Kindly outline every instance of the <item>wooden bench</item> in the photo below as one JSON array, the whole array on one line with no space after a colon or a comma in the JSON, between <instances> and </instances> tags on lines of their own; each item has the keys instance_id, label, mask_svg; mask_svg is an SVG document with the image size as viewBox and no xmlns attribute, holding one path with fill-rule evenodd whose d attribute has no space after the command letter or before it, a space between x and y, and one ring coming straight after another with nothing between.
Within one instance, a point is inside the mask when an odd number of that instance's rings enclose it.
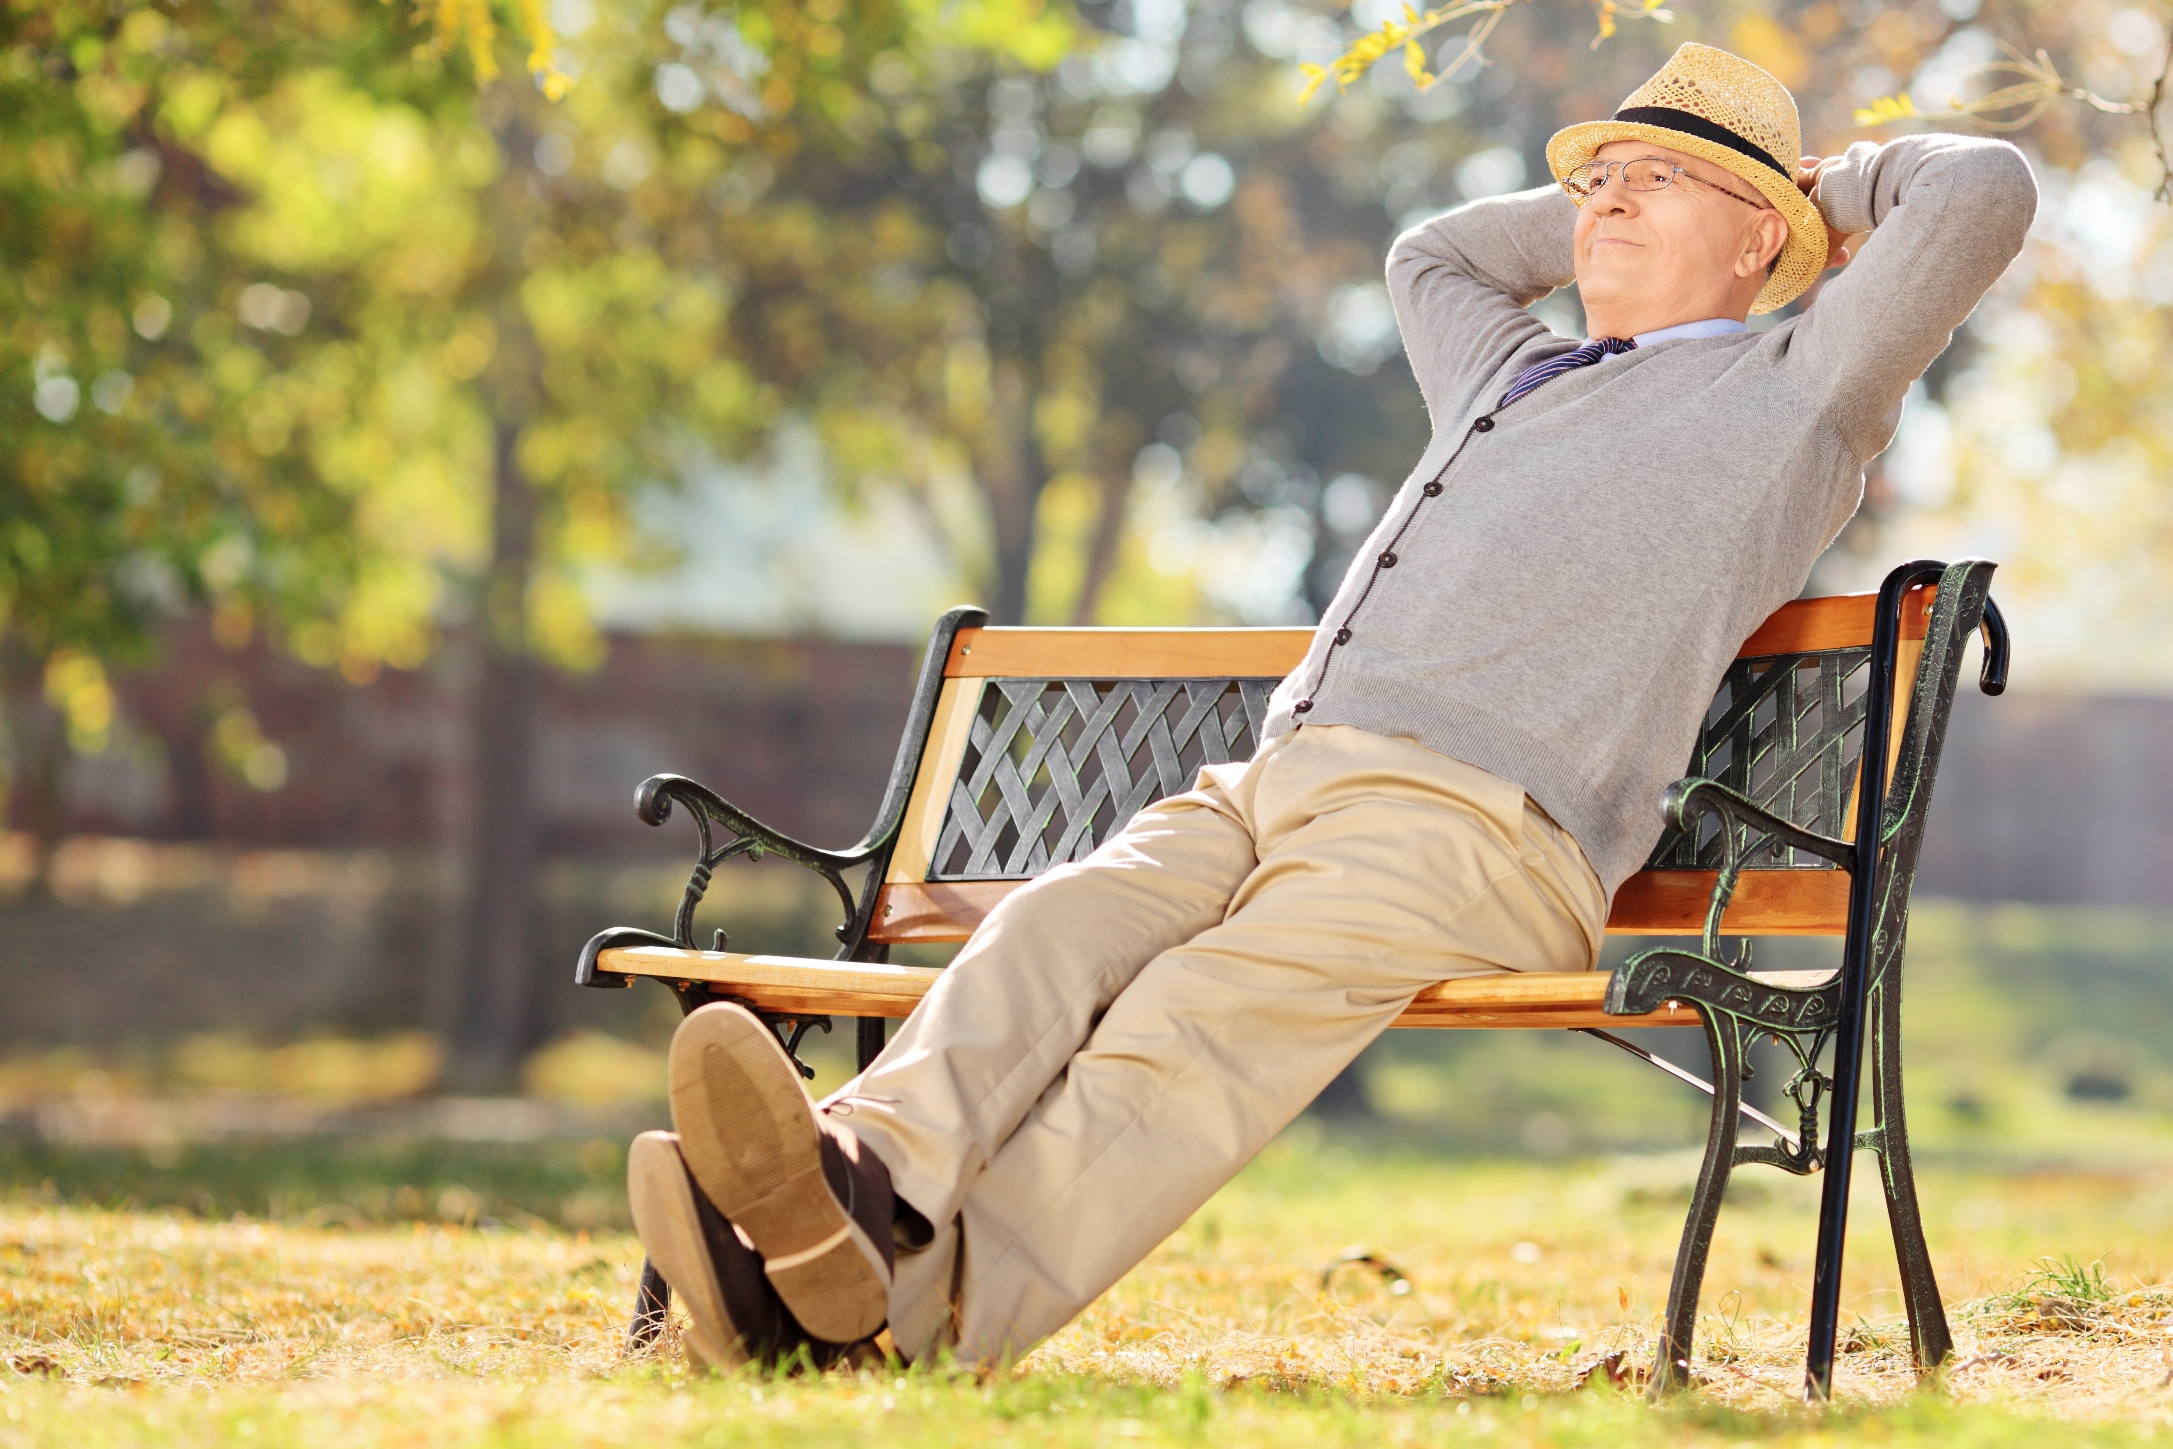
<instances>
[{"instance_id":1,"label":"wooden bench","mask_svg":"<svg viewBox=\"0 0 2173 1449\"><path fill-rule=\"evenodd\" d=\"M1598 1035L1712 1094L1708 1142L1677 1257L1652 1383L1657 1391L1687 1383L1696 1309L1710 1239L1731 1168L1748 1162L1826 1176L1806 1384L1820 1398L1829 1390L1850 1162L1836 1142L1879 1153L1917 1364L1931 1369L1952 1347L1921 1229L1905 1132L1900 1065L1900 968L1911 882L1964 645L1980 629L1986 642L1981 688L1997 694L2005 683L2006 635L1989 597L1990 562L1900 566L1876 594L1798 601L1780 609L1746 641L1720 686L1683 779L1659 803L1669 827L1646 867L1615 895L1609 933L1700 937L1696 949L1647 949L1613 972L1508 974L1443 982L1418 993L1399 1027L1572 1029ZM791 1051L834 1016L854 1016L862 1066L882 1048L886 1020L909 1015L940 971L887 961L895 944L963 941L1005 895L1055 864L1083 857L1150 801L1190 787L1199 765L1248 757L1257 745L1271 689L1305 654L1310 630L986 628L981 610L954 609L936 626L877 822L860 843L836 852L808 846L760 824L691 779L661 774L640 785L635 808L653 826L683 807L699 831L699 855L669 936L624 927L598 934L580 954L577 984L609 988L652 977L674 990L686 1011L713 1000L737 1000L763 1015ZM695 946L694 914L718 865L770 853L801 863L831 883L843 914L834 961L732 953L721 930L707 950ZM1750 944L1724 956L1721 935L1833 935L1845 938L1839 972L1777 973L1750 970ZM1741 1102L1746 1050L1760 1034L1783 1043L1798 1070L1785 1088L1799 1121L1790 1128ZM1702 1027L1714 1072L1710 1083L1614 1035L1622 1027ZM636 1312L635 1340L654 1337L670 1290L649 1271ZM1873 1040L1871 1125L1856 1130L1858 1083L1866 1032ZM1744 1116L1773 1131L1772 1146L1737 1143Z\"/></svg>"}]
</instances>

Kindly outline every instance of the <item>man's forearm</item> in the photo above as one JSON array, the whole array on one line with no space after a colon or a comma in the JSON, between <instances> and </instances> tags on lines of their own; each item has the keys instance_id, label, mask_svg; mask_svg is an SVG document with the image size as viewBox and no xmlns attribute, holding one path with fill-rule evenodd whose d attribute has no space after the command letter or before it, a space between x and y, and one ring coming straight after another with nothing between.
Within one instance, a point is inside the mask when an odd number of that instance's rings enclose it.
<instances>
[{"instance_id":1,"label":"man's forearm","mask_svg":"<svg viewBox=\"0 0 2173 1449\"><path fill-rule=\"evenodd\" d=\"M1867 457L1886 443L1902 396L2019 251L2035 211L2036 189L2027 163L2011 145L1982 138L1938 134L1902 138L1884 145L1858 143L1820 169L1814 199L1835 231L1873 233L1853 262L1828 280L1801 324L1795 358L1856 451Z\"/></svg>"},{"instance_id":2,"label":"man's forearm","mask_svg":"<svg viewBox=\"0 0 2173 1449\"><path fill-rule=\"evenodd\" d=\"M1990 212L1982 219L1995 226L2018 219L2024 231L2035 209L2035 187L2026 163L2011 146L1984 138L1932 134L1902 138L1886 143L1858 142L1819 169L1815 199L1828 222L1836 230L1851 234L1871 231L1884 224L1920 182L1934 181L1948 174ZM2019 247L2019 231L2007 253Z\"/></svg>"},{"instance_id":3,"label":"man's forearm","mask_svg":"<svg viewBox=\"0 0 2173 1449\"><path fill-rule=\"evenodd\" d=\"M1576 214L1573 202L1559 187L1551 186L1475 202L1428 221L1401 235L1392 248L1388 267L1391 291L1408 296L1471 284L1510 298L1520 307L1573 280L1572 240Z\"/></svg>"},{"instance_id":4,"label":"man's forearm","mask_svg":"<svg viewBox=\"0 0 2173 1449\"><path fill-rule=\"evenodd\" d=\"M1573 280L1574 203L1559 188L1549 187L1472 203L1413 228L1397 240L1388 259L1387 280L1409 359L1438 425L1444 409L1454 409L1476 379L1486 375L1522 341L1545 327L1524 308L1532 301Z\"/></svg>"}]
</instances>

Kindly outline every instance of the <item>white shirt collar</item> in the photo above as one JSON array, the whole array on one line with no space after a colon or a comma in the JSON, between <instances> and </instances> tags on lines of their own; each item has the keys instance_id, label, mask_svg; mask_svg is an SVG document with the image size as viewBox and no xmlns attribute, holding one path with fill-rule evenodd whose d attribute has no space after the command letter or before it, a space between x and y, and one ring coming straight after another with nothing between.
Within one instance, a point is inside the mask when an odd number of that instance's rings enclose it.
<instances>
[{"instance_id":1,"label":"white shirt collar","mask_svg":"<svg viewBox=\"0 0 2173 1449\"><path fill-rule=\"evenodd\" d=\"M1747 322L1728 318L1711 318L1672 326L1635 335L1634 340L1640 348L1648 347L1660 342L1671 340L1702 338L1741 333L1748 331Z\"/></svg>"}]
</instances>

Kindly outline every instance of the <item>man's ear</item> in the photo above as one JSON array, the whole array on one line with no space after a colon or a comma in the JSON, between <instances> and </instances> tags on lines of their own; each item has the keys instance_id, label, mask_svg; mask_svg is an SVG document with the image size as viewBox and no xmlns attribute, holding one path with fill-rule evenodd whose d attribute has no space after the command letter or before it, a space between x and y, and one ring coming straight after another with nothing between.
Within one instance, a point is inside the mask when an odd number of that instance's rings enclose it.
<instances>
[{"instance_id":1,"label":"man's ear","mask_svg":"<svg viewBox=\"0 0 2173 1449\"><path fill-rule=\"evenodd\" d=\"M1752 245L1738 261L1738 275L1748 277L1755 272L1770 274L1772 267L1787 243L1790 229L1787 220L1775 209L1760 210L1756 218L1752 236L1746 239Z\"/></svg>"}]
</instances>

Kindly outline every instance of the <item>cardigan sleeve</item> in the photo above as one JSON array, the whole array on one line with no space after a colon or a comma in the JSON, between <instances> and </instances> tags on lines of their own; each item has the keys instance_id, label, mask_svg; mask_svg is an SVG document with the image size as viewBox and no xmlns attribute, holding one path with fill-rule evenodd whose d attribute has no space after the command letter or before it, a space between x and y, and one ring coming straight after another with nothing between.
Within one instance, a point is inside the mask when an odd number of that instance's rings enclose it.
<instances>
[{"instance_id":1,"label":"cardigan sleeve","mask_svg":"<svg viewBox=\"0 0 2173 1449\"><path fill-rule=\"evenodd\" d=\"M1872 233L1855 259L1827 279L1794 329L1789 362L1851 451L1866 460L1890 441L1906 391L1948 344L1956 329L2019 252L2035 213L2037 191L2029 165L2017 149L2003 140L1928 133L1879 145L1861 141L1820 171L1815 197L1830 226L1839 231Z\"/></svg>"},{"instance_id":2,"label":"cardigan sleeve","mask_svg":"<svg viewBox=\"0 0 2173 1449\"><path fill-rule=\"evenodd\" d=\"M1558 187L1549 187L1473 202L1414 227L1395 241L1387 265L1387 282L1408 357L1437 428L1449 425L1471 407L1476 396L1525 345L1555 335L1526 308L1530 303L1573 280L1574 202Z\"/></svg>"}]
</instances>

